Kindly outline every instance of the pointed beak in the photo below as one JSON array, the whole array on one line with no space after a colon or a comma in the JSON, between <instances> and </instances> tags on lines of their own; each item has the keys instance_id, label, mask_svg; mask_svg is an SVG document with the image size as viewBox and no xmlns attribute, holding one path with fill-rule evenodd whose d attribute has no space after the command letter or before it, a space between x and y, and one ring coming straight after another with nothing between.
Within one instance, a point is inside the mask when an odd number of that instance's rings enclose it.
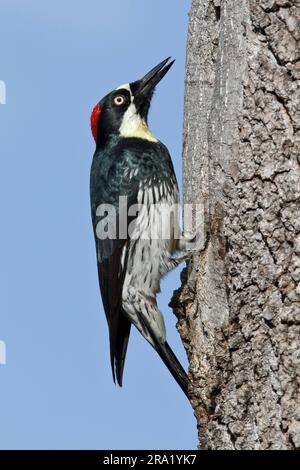
<instances>
[{"instance_id":1,"label":"pointed beak","mask_svg":"<svg viewBox=\"0 0 300 470\"><path fill-rule=\"evenodd\" d=\"M169 62L170 57L163 61L155 67L149 72L140 80L134 83L138 86L136 93L141 94L147 95L149 92L153 92L156 86L166 74L176 60Z\"/></svg>"},{"instance_id":2,"label":"pointed beak","mask_svg":"<svg viewBox=\"0 0 300 470\"><path fill-rule=\"evenodd\" d=\"M143 78L137 81L130 84L134 97L134 101L136 105L139 112L146 118L150 103L155 87L159 83L169 70L175 61L174 59L169 63L170 57L160 63L155 67L148 72Z\"/></svg>"}]
</instances>

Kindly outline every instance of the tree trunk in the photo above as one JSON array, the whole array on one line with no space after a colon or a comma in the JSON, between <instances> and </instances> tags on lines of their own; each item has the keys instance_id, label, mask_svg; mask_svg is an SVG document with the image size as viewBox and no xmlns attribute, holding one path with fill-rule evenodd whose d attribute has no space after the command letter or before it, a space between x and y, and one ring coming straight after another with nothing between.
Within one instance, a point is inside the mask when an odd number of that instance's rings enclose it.
<instances>
[{"instance_id":1,"label":"tree trunk","mask_svg":"<svg viewBox=\"0 0 300 470\"><path fill-rule=\"evenodd\" d=\"M204 208L205 249L194 256L182 274L182 287L175 292L171 304L178 318L178 328L189 357L192 402L200 431L201 449L285 449L300 448L300 256L300 98L300 2L280 0L192 0L187 51L184 137L184 203L202 203Z\"/></svg>"}]
</instances>

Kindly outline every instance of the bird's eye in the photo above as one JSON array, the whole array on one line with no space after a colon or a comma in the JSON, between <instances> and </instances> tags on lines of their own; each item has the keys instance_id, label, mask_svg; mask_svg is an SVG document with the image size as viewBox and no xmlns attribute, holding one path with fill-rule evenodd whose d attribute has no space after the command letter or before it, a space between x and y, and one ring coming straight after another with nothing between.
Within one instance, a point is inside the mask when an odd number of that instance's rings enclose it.
<instances>
[{"instance_id":1,"label":"bird's eye","mask_svg":"<svg viewBox=\"0 0 300 470\"><path fill-rule=\"evenodd\" d=\"M114 103L118 106L122 105L123 103L124 105L125 100L124 96L120 95L116 96L114 99Z\"/></svg>"}]
</instances>

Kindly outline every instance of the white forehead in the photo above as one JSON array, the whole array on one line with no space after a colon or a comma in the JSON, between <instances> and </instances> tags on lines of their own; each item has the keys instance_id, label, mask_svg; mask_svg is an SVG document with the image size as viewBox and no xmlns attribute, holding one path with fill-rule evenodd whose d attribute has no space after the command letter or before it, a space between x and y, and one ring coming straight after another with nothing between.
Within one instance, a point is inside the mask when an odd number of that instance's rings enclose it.
<instances>
[{"instance_id":1,"label":"white forehead","mask_svg":"<svg viewBox=\"0 0 300 470\"><path fill-rule=\"evenodd\" d=\"M131 88L130 89L130 85L131 84L127 83L125 84L124 84L116 88L116 90L123 89L125 89L130 92L131 96L132 95Z\"/></svg>"}]
</instances>

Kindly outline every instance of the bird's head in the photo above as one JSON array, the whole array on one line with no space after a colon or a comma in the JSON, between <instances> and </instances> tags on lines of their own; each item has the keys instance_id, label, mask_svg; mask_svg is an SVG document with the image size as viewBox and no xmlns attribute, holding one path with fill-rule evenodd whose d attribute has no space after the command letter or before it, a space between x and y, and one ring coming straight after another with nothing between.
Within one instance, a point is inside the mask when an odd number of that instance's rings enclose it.
<instances>
[{"instance_id":1,"label":"bird's head","mask_svg":"<svg viewBox=\"0 0 300 470\"><path fill-rule=\"evenodd\" d=\"M113 134L125 137L136 137L154 141L158 140L150 133L147 124L148 113L152 97L156 86L172 66L174 61L169 62L169 57L155 67L141 79L134 82L122 85L104 97L94 108L91 115L91 127L93 136L97 145L105 142L108 137Z\"/></svg>"}]
</instances>

